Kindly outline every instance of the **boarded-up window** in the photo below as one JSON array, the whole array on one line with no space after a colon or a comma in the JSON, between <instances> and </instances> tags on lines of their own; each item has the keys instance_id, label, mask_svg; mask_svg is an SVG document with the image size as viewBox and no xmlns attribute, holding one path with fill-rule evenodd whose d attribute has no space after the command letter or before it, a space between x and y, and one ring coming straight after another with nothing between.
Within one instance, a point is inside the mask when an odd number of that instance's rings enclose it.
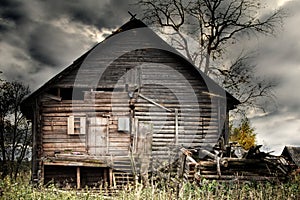
<instances>
[{"instance_id":1,"label":"boarded-up window","mask_svg":"<svg viewBox=\"0 0 300 200\"><path fill-rule=\"evenodd\" d=\"M85 134L86 132L86 117L81 117L69 116L68 119L68 133L69 135L80 134Z\"/></svg>"}]
</instances>

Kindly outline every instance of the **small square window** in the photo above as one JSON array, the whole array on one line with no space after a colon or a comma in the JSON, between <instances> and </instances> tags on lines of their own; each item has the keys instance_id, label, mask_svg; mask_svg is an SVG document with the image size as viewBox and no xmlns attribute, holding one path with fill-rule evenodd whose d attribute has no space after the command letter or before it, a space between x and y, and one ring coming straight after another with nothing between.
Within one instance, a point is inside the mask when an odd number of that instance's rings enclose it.
<instances>
[{"instance_id":1,"label":"small square window","mask_svg":"<svg viewBox=\"0 0 300 200\"><path fill-rule=\"evenodd\" d=\"M126 132L129 133L130 131L130 122L129 117L122 117L118 118L118 131Z\"/></svg>"},{"instance_id":2,"label":"small square window","mask_svg":"<svg viewBox=\"0 0 300 200\"><path fill-rule=\"evenodd\" d=\"M86 118L84 117L79 117L69 116L68 119L68 134L71 135L85 134L86 130Z\"/></svg>"}]
</instances>

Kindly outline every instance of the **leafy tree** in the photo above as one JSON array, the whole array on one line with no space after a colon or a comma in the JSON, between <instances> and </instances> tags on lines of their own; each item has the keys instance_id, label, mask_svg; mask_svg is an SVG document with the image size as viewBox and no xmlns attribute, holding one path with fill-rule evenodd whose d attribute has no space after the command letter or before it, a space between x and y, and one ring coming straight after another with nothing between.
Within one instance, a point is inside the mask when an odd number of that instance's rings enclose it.
<instances>
[{"instance_id":1,"label":"leafy tree","mask_svg":"<svg viewBox=\"0 0 300 200\"><path fill-rule=\"evenodd\" d=\"M230 140L234 142L236 142L240 145L246 150L248 150L252 147L255 146L256 136L254 128L251 127L250 121L246 118L244 118L241 122L238 127L233 127L232 123L230 126Z\"/></svg>"},{"instance_id":2,"label":"leafy tree","mask_svg":"<svg viewBox=\"0 0 300 200\"><path fill-rule=\"evenodd\" d=\"M171 42L177 49L181 51L204 72L216 80L233 94L242 94L237 96L244 106L244 110L250 108L262 108L262 101L257 99L264 97L273 100L272 88L277 84L272 80L267 80L263 77L255 76L254 71L247 67L249 63L249 55L244 53L230 64L226 65L222 62L224 53L225 54L232 43L236 43L241 38L245 36L255 36L258 34L275 35L276 28L281 22L284 15L283 10L276 10L272 14L260 16L259 12L262 6L260 0L158 0L154 1L150 0L137 0L139 6L142 10L144 15L144 20L151 24L160 26L164 34L172 35ZM197 45L196 49L191 46L191 42L187 39L190 37L194 39L193 46L196 40ZM215 66L211 61L217 63Z\"/></svg>"},{"instance_id":3,"label":"leafy tree","mask_svg":"<svg viewBox=\"0 0 300 200\"><path fill-rule=\"evenodd\" d=\"M0 80L0 144L1 158L2 178L8 175L15 179L21 167L22 162L26 156L29 147L31 142L31 136L28 124L25 117L20 111L20 105L25 96L29 93L29 88L18 82L9 82L4 80Z\"/></svg>"}]
</instances>

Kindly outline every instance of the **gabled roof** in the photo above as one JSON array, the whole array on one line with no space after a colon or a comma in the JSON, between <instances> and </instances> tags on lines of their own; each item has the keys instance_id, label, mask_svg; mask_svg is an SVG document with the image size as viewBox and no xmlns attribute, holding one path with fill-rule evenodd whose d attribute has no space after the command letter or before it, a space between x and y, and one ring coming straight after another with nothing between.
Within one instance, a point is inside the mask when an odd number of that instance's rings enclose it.
<instances>
[{"instance_id":1,"label":"gabled roof","mask_svg":"<svg viewBox=\"0 0 300 200\"><path fill-rule=\"evenodd\" d=\"M296 164L299 168L300 166L300 147L290 146L285 146L281 155L286 157L290 159Z\"/></svg>"},{"instance_id":2,"label":"gabled roof","mask_svg":"<svg viewBox=\"0 0 300 200\"><path fill-rule=\"evenodd\" d=\"M106 41L111 37L118 34L119 33L131 30L131 29L146 28L150 30L156 37L155 39L157 39L158 37L159 42L171 49L172 49L173 52L178 52L176 53L180 54L179 52L169 45L149 28L141 21L135 18L132 18L132 19L123 25L115 31L104 40L96 45L80 57L77 59L69 66L52 78L42 86L34 92L27 97L23 102L21 106L22 113L31 110L30 105L34 105L33 100L39 96L42 92L50 88L52 84L60 80L65 76L69 74L72 71L80 67L82 63L83 63L85 59L96 47L101 47L98 45L102 45L104 46ZM219 89L225 90L222 88L210 78L201 71L195 66L189 62L200 74L201 76L205 78L206 82L213 85ZM235 105L236 105L240 104L239 100L238 100L230 94L231 93L226 92L226 97L229 101L229 109L233 109Z\"/></svg>"}]
</instances>

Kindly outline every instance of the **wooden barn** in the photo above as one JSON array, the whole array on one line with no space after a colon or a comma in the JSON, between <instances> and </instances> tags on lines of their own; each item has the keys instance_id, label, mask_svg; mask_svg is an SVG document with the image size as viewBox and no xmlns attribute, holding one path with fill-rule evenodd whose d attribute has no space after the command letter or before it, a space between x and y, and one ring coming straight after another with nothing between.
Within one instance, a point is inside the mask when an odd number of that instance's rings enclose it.
<instances>
[{"instance_id":1,"label":"wooden barn","mask_svg":"<svg viewBox=\"0 0 300 200\"><path fill-rule=\"evenodd\" d=\"M222 146L228 143L228 112L240 103L237 100L200 71L138 19L133 18L62 71L25 99L22 105L22 111L32 123L33 140L32 177L34 181L42 181L46 183L52 180L59 184L73 187L96 186L102 185L115 186L128 181L139 175L145 178L147 174L161 169L165 166L177 160L181 148L203 147L207 149L217 146Z\"/></svg>"}]
</instances>

